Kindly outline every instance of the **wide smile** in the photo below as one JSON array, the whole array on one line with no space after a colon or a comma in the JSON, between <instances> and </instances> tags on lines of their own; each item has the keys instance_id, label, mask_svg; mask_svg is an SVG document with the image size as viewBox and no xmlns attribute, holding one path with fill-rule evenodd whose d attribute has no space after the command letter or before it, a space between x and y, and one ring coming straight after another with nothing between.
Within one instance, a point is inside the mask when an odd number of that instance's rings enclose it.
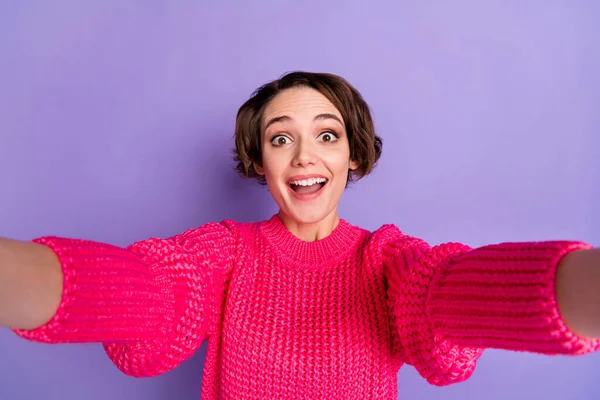
<instances>
[{"instance_id":1,"label":"wide smile","mask_svg":"<svg viewBox=\"0 0 600 400\"><path fill-rule=\"evenodd\" d=\"M293 197L303 201L312 200L319 196L324 190L324 188L329 184L329 179L321 176L308 177L310 178L301 179L293 178L288 181L286 185Z\"/></svg>"}]
</instances>

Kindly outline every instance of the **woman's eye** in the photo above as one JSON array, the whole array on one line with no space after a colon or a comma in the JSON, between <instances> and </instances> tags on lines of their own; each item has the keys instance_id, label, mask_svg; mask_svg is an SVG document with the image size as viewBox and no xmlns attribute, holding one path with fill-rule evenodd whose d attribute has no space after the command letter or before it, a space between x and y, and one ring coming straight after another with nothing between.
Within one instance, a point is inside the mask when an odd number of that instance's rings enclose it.
<instances>
[{"instance_id":1,"label":"woman's eye","mask_svg":"<svg viewBox=\"0 0 600 400\"><path fill-rule=\"evenodd\" d=\"M281 146L287 144L291 142L289 138L286 136L281 135L277 135L271 139L271 143L276 146Z\"/></svg>"},{"instance_id":2,"label":"woman's eye","mask_svg":"<svg viewBox=\"0 0 600 400\"><path fill-rule=\"evenodd\" d=\"M322 141L325 142L333 142L337 140L338 140L338 135L331 131L327 131L322 133L321 133L318 138Z\"/></svg>"}]
</instances>

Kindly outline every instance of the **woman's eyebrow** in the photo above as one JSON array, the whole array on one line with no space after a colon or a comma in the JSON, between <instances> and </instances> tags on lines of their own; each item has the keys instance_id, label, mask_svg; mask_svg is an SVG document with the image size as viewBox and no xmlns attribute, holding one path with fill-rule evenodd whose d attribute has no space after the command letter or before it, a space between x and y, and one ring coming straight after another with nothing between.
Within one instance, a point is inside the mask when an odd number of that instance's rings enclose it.
<instances>
[{"instance_id":1,"label":"woman's eyebrow","mask_svg":"<svg viewBox=\"0 0 600 400\"><path fill-rule=\"evenodd\" d=\"M333 119L340 123L340 125L344 126L342 121L337 115L330 113L322 113L315 116L313 120L315 121ZM293 119L286 115L276 117L272 118L266 124L264 129L266 130L272 125L279 122L289 121Z\"/></svg>"},{"instance_id":2,"label":"woman's eyebrow","mask_svg":"<svg viewBox=\"0 0 600 400\"><path fill-rule=\"evenodd\" d=\"M320 120L324 120L331 119L335 120L340 123L340 125L344 126L344 124L340 118L337 115L329 113L321 113L323 114L318 114L318 115L314 117L314 121Z\"/></svg>"},{"instance_id":3,"label":"woman's eyebrow","mask_svg":"<svg viewBox=\"0 0 600 400\"><path fill-rule=\"evenodd\" d=\"M272 125L278 122L281 122L290 120L292 119L288 116L285 115L281 116L275 117L269 120L265 126L264 130L266 130Z\"/></svg>"}]
</instances>

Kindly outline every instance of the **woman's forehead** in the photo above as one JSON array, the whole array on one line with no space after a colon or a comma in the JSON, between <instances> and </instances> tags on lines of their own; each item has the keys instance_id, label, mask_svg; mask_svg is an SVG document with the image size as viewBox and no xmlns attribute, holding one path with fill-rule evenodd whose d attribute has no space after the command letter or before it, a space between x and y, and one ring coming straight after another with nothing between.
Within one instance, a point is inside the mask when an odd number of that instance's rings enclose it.
<instances>
[{"instance_id":1,"label":"woman's forehead","mask_svg":"<svg viewBox=\"0 0 600 400\"><path fill-rule=\"evenodd\" d=\"M311 88L302 87L300 88L293 88L284 90L272 99L265 109L263 117L264 126L275 118L290 117L286 120L293 119L307 118L311 119L320 114L332 114L337 116L342 119L339 111L332 102L322 94L316 90Z\"/></svg>"}]
</instances>

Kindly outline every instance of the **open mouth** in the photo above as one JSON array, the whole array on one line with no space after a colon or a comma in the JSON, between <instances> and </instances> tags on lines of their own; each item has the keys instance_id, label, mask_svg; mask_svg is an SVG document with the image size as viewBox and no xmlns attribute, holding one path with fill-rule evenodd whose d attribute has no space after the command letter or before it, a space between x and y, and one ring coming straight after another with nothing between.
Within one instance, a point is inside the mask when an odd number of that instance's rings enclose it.
<instances>
[{"instance_id":1,"label":"open mouth","mask_svg":"<svg viewBox=\"0 0 600 400\"><path fill-rule=\"evenodd\" d=\"M310 194L318 192L320 190L327 184L328 180L325 178L318 177L320 178L311 178L303 180L293 181L287 183L293 191L299 194Z\"/></svg>"}]
</instances>

